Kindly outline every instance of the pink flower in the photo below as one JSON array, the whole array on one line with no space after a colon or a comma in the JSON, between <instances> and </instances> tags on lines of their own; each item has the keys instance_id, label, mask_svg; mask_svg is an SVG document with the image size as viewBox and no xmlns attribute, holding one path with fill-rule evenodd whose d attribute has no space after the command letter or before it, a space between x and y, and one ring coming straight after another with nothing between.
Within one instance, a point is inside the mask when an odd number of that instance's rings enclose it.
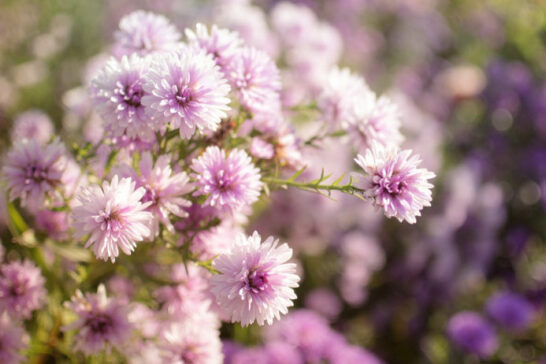
<instances>
[{"instance_id":1,"label":"pink flower","mask_svg":"<svg viewBox=\"0 0 546 364\"><path fill-rule=\"evenodd\" d=\"M21 262L13 262L0 266L0 311L6 311L10 316L21 317L26 319L30 318L32 311L36 310L42 307L45 302L46 292L44 287L45 281L39 268L29 261Z\"/></svg>"},{"instance_id":2,"label":"pink flower","mask_svg":"<svg viewBox=\"0 0 546 364\"><path fill-rule=\"evenodd\" d=\"M11 140L14 142L18 142L24 139L31 140L35 140L40 144L44 144L49 141L53 134L54 130L53 124L47 114L39 110L31 110L22 113L16 116L11 134Z\"/></svg>"},{"instance_id":3,"label":"pink flower","mask_svg":"<svg viewBox=\"0 0 546 364\"><path fill-rule=\"evenodd\" d=\"M255 158L266 159L273 159L275 152L273 145L269 143L258 137L253 137L251 143L250 152Z\"/></svg>"},{"instance_id":4,"label":"pink flower","mask_svg":"<svg viewBox=\"0 0 546 364\"><path fill-rule=\"evenodd\" d=\"M4 313L0 315L0 362L4 364L17 364L22 362L26 359L19 353L28 346L28 336L21 325L10 318L8 314Z\"/></svg>"},{"instance_id":5,"label":"pink flower","mask_svg":"<svg viewBox=\"0 0 546 364\"><path fill-rule=\"evenodd\" d=\"M70 302L65 303L65 306L73 311L78 317L76 321L63 328L65 330L78 330L74 337L74 350L79 350L88 355L96 354L104 350L110 350L110 345L120 351L124 350L123 344L130 338L132 327L128 320L127 315L126 306L120 301L114 298L107 298L104 285L99 285L96 295L87 293L84 295L78 290Z\"/></svg>"},{"instance_id":6,"label":"pink flower","mask_svg":"<svg viewBox=\"0 0 546 364\"><path fill-rule=\"evenodd\" d=\"M196 46L206 51L206 53L212 56L218 66L222 69L227 65L231 63L238 49L242 46L243 42L237 33L213 25L209 33L206 26L200 23L197 23L195 32L189 29L184 30L190 46Z\"/></svg>"},{"instance_id":7,"label":"pink flower","mask_svg":"<svg viewBox=\"0 0 546 364\"><path fill-rule=\"evenodd\" d=\"M147 191L143 188L135 189L135 182L129 178L120 179L116 174L110 183L106 181L102 183L102 188L98 185L82 188L77 197L78 204L73 210L73 218L77 238L90 234L86 247L94 245L94 252L97 258L105 260L110 259L113 263L119 254L119 248L126 254L130 255L135 248L137 243L143 240L150 235L150 224L153 217L151 213L145 210L152 202L141 203L141 199Z\"/></svg>"},{"instance_id":8,"label":"pink flower","mask_svg":"<svg viewBox=\"0 0 546 364\"><path fill-rule=\"evenodd\" d=\"M288 312L287 308L293 305L292 300L297 299L294 290L298 285L299 277L295 274L296 264L287 262L292 256L292 251L287 244L278 245L278 241L271 236L262 243L259 233L255 232L252 236L238 235L230 252L215 259L213 265L220 273L211 277L211 290L215 297L218 304L227 314L233 322L240 322L243 327L257 321L260 326L266 322L270 325L275 318L279 319L280 315Z\"/></svg>"},{"instance_id":9,"label":"pink flower","mask_svg":"<svg viewBox=\"0 0 546 364\"><path fill-rule=\"evenodd\" d=\"M195 363L204 364L219 364L223 362L222 347L218 330L214 328L201 326L190 320L171 323L163 333L162 331L160 346L164 351L164 363L181 364Z\"/></svg>"},{"instance_id":10,"label":"pink flower","mask_svg":"<svg viewBox=\"0 0 546 364\"><path fill-rule=\"evenodd\" d=\"M433 186L427 180L436 177L434 173L422 168L418 168L421 161L417 155L411 155L411 151L407 150L401 151L394 147L385 148L375 143L370 149L366 150L364 156L358 155L355 161L365 171L365 176L360 187L365 191L364 196L371 199L374 205L383 209L384 213L387 217L396 217L400 222L405 221L414 224L424 206L429 206L432 198L431 190Z\"/></svg>"},{"instance_id":11,"label":"pink flower","mask_svg":"<svg viewBox=\"0 0 546 364\"><path fill-rule=\"evenodd\" d=\"M191 176L195 181L198 189L194 194L198 196L203 195L208 196L204 203L205 205L212 206L221 211L231 213L241 209L252 204L258 199L262 186L261 177L259 169L255 167L250 158L245 151L237 149L231 150L227 156L225 151L215 146L209 146L202 155L192 161L191 167L194 172Z\"/></svg>"}]
</instances>

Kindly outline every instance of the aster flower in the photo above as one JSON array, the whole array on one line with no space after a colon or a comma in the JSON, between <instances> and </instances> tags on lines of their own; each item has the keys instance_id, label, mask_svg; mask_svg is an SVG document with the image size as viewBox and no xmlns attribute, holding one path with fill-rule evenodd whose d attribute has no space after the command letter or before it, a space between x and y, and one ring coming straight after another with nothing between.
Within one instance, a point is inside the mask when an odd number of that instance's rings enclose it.
<instances>
[{"instance_id":1,"label":"aster flower","mask_svg":"<svg viewBox=\"0 0 546 364\"><path fill-rule=\"evenodd\" d=\"M258 199L262 186L261 177L259 169L255 167L250 158L245 151L237 149L231 150L227 156L225 151L215 146L209 146L202 155L192 161L191 167L194 172L191 176L194 180L198 189L194 194L198 196L201 195L206 195L205 205L212 206L223 212L233 212L253 203Z\"/></svg>"},{"instance_id":2,"label":"aster flower","mask_svg":"<svg viewBox=\"0 0 546 364\"><path fill-rule=\"evenodd\" d=\"M148 12L142 11L136 11L125 16L120 20L119 29L114 35L116 42L115 46L120 53L125 54L136 53L140 55L145 55L157 52L173 51L181 39L181 35L174 25L168 19L163 16Z\"/></svg>"},{"instance_id":3,"label":"aster flower","mask_svg":"<svg viewBox=\"0 0 546 364\"><path fill-rule=\"evenodd\" d=\"M80 238L85 235L90 234L86 247L94 245L94 252L97 258L105 260L110 259L113 263L119 254L119 248L126 254L130 255L138 243L150 235L150 224L153 217L151 213L145 210L150 205L151 201L143 203L140 201L147 191L143 188L135 189L135 182L129 178L120 179L116 174L110 183L106 181L102 183L102 188L97 185L83 188L76 197L78 205L74 207L73 212L74 227L76 231L76 237Z\"/></svg>"},{"instance_id":4,"label":"aster flower","mask_svg":"<svg viewBox=\"0 0 546 364\"><path fill-rule=\"evenodd\" d=\"M110 347L115 347L118 351L123 351L123 345L130 337L132 327L127 318L126 305L114 298L107 298L104 285L100 285L96 294L87 293L84 295L78 290L70 302L65 303L65 306L73 311L77 316L77 320L63 328L65 330L78 330L74 337L74 350L81 351L87 355L96 354L104 350L110 350Z\"/></svg>"},{"instance_id":5,"label":"aster flower","mask_svg":"<svg viewBox=\"0 0 546 364\"><path fill-rule=\"evenodd\" d=\"M343 127L347 132L352 143L359 150L364 151L369 148L371 144L376 143L384 147L391 145L399 145L404 138L400 132L400 117L398 108L386 97L381 97L375 102L371 108L356 106L348 117L348 121Z\"/></svg>"},{"instance_id":6,"label":"aster flower","mask_svg":"<svg viewBox=\"0 0 546 364\"><path fill-rule=\"evenodd\" d=\"M19 353L28 346L28 336L22 327L11 319L7 313L0 314L0 362L4 364L17 364L22 362L26 359Z\"/></svg>"},{"instance_id":7,"label":"aster flower","mask_svg":"<svg viewBox=\"0 0 546 364\"><path fill-rule=\"evenodd\" d=\"M371 110L375 102L375 94L370 89L364 80L359 76L352 74L349 69L345 68L342 69L334 68L329 73L317 99L317 103L325 122L329 124L331 128L336 128L351 120L357 107L361 110Z\"/></svg>"},{"instance_id":8,"label":"aster flower","mask_svg":"<svg viewBox=\"0 0 546 364\"><path fill-rule=\"evenodd\" d=\"M35 221L37 229L45 232L54 239L59 240L63 240L67 237L70 223L69 222L69 216L67 212L61 211L41 210L36 213L35 217Z\"/></svg>"},{"instance_id":9,"label":"aster flower","mask_svg":"<svg viewBox=\"0 0 546 364\"><path fill-rule=\"evenodd\" d=\"M168 326L166 330L162 333L160 345L164 352L164 360L166 363L179 364L196 363L203 364L219 364L223 362L222 347L218 330L213 328L199 326L190 321L177 322Z\"/></svg>"},{"instance_id":10,"label":"aster flower","mask_svg":"<svg viewBox=\"0 0 546 364\"><path fill-rule=\"evenodd\" d=\"M255 158L266 159L272 159L275 153L273 145L258 137L253 137L251 143L250 152Z\"/></svg>"},{"instance_id":11,"label":"aster flower","mask_svg":"<svg viewBox=\"0 0 546 364\"><path fill-rule=\"evenodd\" d=\"M430 206L432 185L427 180L436 177L434 173L422 168L417 168L421 161L417 155L411 155L411 151L407 150L401 151L394 147L384 148L375 143L370 149L366 150L364 156L358 155L355 161L364 171L366 175L361 186L364 191L364 196L371 199L375 207L383 208L384 214L388 217L395 217L401 222L405 220L410 223L415 223L423 207Z\"/></svg>"},{"instance_id":12,"label":"aster flower","mask_svg":"<svg viewBox=\"0 0 546 364\"><path fill-rule=\"evenodd\" d=\"M188 42L191 46L196 46L206 51L206 53L212 56L218 66L223 70L226 65L230 64L236 54L236 51L242 46L243 42L237 33L213 25L209 33L206 26L200 23L196 24L196 30L186 29L185 32Z\"/></svg>"},{"instance_id":13,"label":"aster flower","mask_svg":"<svg viewBox=\"0 0 546 364\"><path fill-rule=\"evenodd\" d=\"M42 307L45 302L46 292L44 285L45 281L39 268L29 261L21 262L13 262L0 266L0 311L6 311L10 315L27 319L30 318L32 311L36 310Z\"/></svg>"},{"instance_id":14,"label":"aster flower","mask_svg":"<svg viewBox=\"0 0 546 364\"><path fill-rule=\"evenodd\" d=\"M486 304L486 310L489 316L502 326L509 329L516 330L525 330L532 322L534 311L532 304L522 296L518 294L509 292L501 292L491 297Z\"/></svg>"},{"instance_id":15,"label":"aster flower","mask_svg":"<svg viewBox=\"0 0 546 364\"><path fill-rule=\"evenodd\" d=\"M42 146L35 140L30 140L16 144L7 155L3 169L3 173L7 183L7 188L11 201L20 197L22 206L27 206L33 209L36 209L44 206L47 199L58 201L62 201L60 192L74 185L68 183L72 176L67 173L67 168L69 163L64 146L58 141Z\"/></svg>"},{"instance_id":16,"label":"aster flower","mask_svg":"<svg viewBox=\"0 0 546 364\"><path fill-rule=\"evenodd\" d=\"M231 322L240 322L242 326L246 326L256 321L260 325L266 323L271 324L275 318L279 319L280 315L288 312L287 308L293 305L293 301L296 297L294 290L298 285L299 278L295 273L296 267L294 263L286 263L292 256L292 251L286 243L278 246L278 241L271 236L262 243L259 233L255 232L252 236L247 237L242 234L237 236L231 250L228 254L222 255L213 261L213 265L220 273L211 277L211 291L214 295L218 304L231 318Z\"/></svg>"},{"instance_id":17,"label":"aster flower","mask_svg":"<svg viewBox=\"0 0 546 364\"><path fill-rule=\"evenodd\" d=\"M447 328L447 332L450 339L456 346L465 351L476 354L483 358L487 358L494 354L498 346L498 340L495 331L483 317L477 313L468 311L464 311L457 314L450 319Z\"/></svg>"},{"instance_id":18,"label":"aster flower","mask_svg":"<svg viewBox=\"0 0 546 364\"><path fill-rule=\"evenodd\" d=\"M155 120L162 122L170 123L172 128L179 128L181 137L188 139L193 135L196 129L200 131L216 131L221 119L227 116L229 100L228 95L230 88L211 56L204 53L189 49L185 49L180 52L155 57L144 87L147 95L142 98L142 102L148 109L149 115Z\"/></svg>"},{"instance_id":19,"label":"aster flower","mask_svg":"<svg viewBox=\"0 0 546 364\"><path fill-rule=\"evenodd\" d=\"M194 189L189 182L189 178L185 172L174 173L170 165L171 161L171 155L160 155L154 165L151 153L143 153L139 163L140 177L129 165L119 171L123 176L130 177L135 181L137 187L143 187L146 192L140 201L146 203L150 203L147 210L153 214L153 219L151 227L151 238L156 237L159 233L159 224L162 223L170 232L174 232L174 228L170 220L170 214L180 217L185 217L189 214L182 208L188 207L191 203L182 196L190 192Z\"/></svg>"},{"instance_id":20,"label":"aster flower","mask_svg":"<svg viewBox=\"0 0 546 364\"><path fill-rule=\"evenodd\" d=\"M277 110L280 106L280 94L281 84L279 71L273 61L267 54L252 47L246 47L239 50L233 60L226 69L225 74L232 88L237 95L242 105L252 112L256 113Z\"/></svg>"},{"instance_id":21,"label":"aster flower","mask_svg":"<svg viewBox=\"0 0 546 364\"><path fill-rule=\"evenodd\" d=\"M40 144L44 144L48 142L52 136L54 131L53 125L49 117L43 112L39 110L29 110L16 116L11 134L11 141L31 140L35 140Z\"/></svg>"},{"instance_id":22,"label":"aster flower","mask_svg":"<svg viewBox=\"0 0 546 364\"><path fill-rule=\"evenodd\" d=\"M97 111L105 122L105 131L112 137L120 137L126 135L130 137L139 137L147 139L155 138L154 131L154 126L142 102L142 97L146 94L143 88L144 77L149 68L149 63L147 59L133 55L129 57L124 56L119 60L111 58L92 81L91 89L93 101Z\"/></svg>"}]
</instances>

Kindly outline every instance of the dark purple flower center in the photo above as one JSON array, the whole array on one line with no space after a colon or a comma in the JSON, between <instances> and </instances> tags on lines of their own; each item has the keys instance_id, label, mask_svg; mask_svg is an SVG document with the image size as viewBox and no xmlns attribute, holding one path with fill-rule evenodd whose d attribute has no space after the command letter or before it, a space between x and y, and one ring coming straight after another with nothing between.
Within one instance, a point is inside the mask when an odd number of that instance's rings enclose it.
<instances>
[{"instance_id":1,"label":"dark purple flower center","mask_svg":"<svg viewBox=\"0 0 546 364\"><path fill-rule=\"evenodd\" d=\"M107 231L117 236L123 228L123 224L121 215L117 211L113 211L109 212L101 211L99 215L96 220L97 222L101 223L101 228L103 231Z\"/></svg>"},{"instance_id":2,"label":"dark purple flower center","mask_svg":"<svg viewBox=\"0 0 546 364\"><path fill-rule=\"evenodd\" d=\"M112 318L105 314L96 314L86 320L85 325L90 328L91 331L96 334L101 334L103 335L108 333L111 329L113 325Z\"/></svg>"},{"instance_id":3,"label":"dark purple flower center","mask_svg":"<svg viewBox=\"0 0 546 364\"><path fill-rule=\"evenodd\" d=\"M141 106L141 100L144 94L142 87L138 81L136 81L131 84L123 86L121 83L118 83L118 88L116 91L122 99L124 103L133 107L137 108Z\"/></svg>"},{"instance_id":4,"label":"dark purple flower center","mask_svg":"<svg viewBox=\"0 0 546 364\"><path fill-rule=\"evenodd\" d=\"M152 206L157 205L159 200L159 197L156 192L151 186L148 185L144 186L144 187L146 191L143 197L142 198L142 202L144 203L152 201Z\"/></svg>"},{"instance_id":5,"label":"dark purple flower center","mask_svg":"<svg viewBox=\"0 0 546 364\"><path fill-rule=\"evenodd\" d=\"M230 174L223 170L220 170L215 176L215 185L217 189L221 192L226 192L230 190L233 184L231 178L228 177Z\"/></svg>"},{"instance_id":6,"label":"dark purple flower center","mask_svg":"<svg viewBox=\"0 0 546 364\"><path fill-rule=\"evenodd\" d=\"M403 180L401 176L395 175L390 177L381 177L377 183L377 184L382 190L391 195L394 196L398 195L404 192L407 188L407 182Z\"/></svg>"},{"instance_id":7,"label":"dark purple flower center","mask_svg":"<svg viewBox=\"0 0 546 364\"><path fill-rule=\"evenodd\" d=\"M24 283L26 282L16 281L10 286L9 291L9 292L12 297L19 297L24 295L28 286Z\"/></svg>"},{"instance_id":8,"label":"dark purple flower center","mask_svg":"<svg viewBox=\"0 0 546 364\"><path fill-rule=\"evenodd\" d=\"M26 167L25 176L25 184L36 183L40 183L46 180L47 180L47 171L44 169L35 165L30 165Z\"/></svg>"},{"instance_id":9,"label":"dark purple flower center","mask_svg":"<svg viewBox=\"0 0 546 364\"><path fill-rule=\"evenodd\" d=\"M184 364L193 364L198 362L198 355L195 351L193 347L186 347L183 351L180 356L180 358Z\"/></svg>"},{"instance_id":10,"label":"dark purple flower center","mask_svg":"<svg viewBox=\"0 0 546 364\"><path fill-rule=\"evenodd\" d=\"M180 88L175 96L176 100L181 107L187 107L189 104L193 99L192 91L191 88L185 87Z\"/></svg>"},{"instance_id":11,"label":"dark purple flower center","mask_svg":"<svg viewBox=\"0 0 546 364\"><path fill-rule=\"evenodd\" d=\"M266 287L268 283L268 279L267 274L263 270L257 269L256 270L252 270L249 272L248 279L248 286L250 290L254 293L257 293L261 291L265 290Z\"/></svg>"}]
</instances>

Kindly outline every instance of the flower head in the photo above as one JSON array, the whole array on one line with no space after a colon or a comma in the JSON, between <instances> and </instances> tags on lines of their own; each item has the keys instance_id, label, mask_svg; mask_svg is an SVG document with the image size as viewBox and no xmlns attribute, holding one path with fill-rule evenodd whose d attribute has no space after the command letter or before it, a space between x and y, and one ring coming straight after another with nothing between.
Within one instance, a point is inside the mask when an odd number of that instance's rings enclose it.
<instances>
[{"instance_id":1,"label":"flower head","mask_svg":"<svg viewBox=\"0 0 546 364\"><path fill-rule=\"evenodd\" d=\"M386 217L395 217L401 222L405 220L410 223L415 223L423 207L430 206L432 185L427 181L435 176L435 174L423 168L418 168L420 161L419 156L411 154L409 150L400 151L394 147L384 148L375 143L370 149L366 150L364 156L360 155L354 160L366 173L362 186L364 190L364 196L370 198L375 206L382 208Z\"/></svg>"},{"instance_id":2,"label":"flower head","mask_svg":"<svg viewBox=\"0 0 546 364\"><path fill-rule=\"evenodd\" d=\"M54 128L50 118L43 112L39 110L30 110L17 115L14 121L14 125L11 134L11 140L15 142L25 139L30 140L35 140L40 144L44 144L48 142L53 134Z\"/></svg>"},{"instance_id":3,"label":"flower head","mask_svg":"<svg viewBox=\"0 0 546 364\"><path fill-rule=\"evenodd\" d=\"M41 308L45 302L46 291L44 287L45 281L39 268L29 261L21 262L13 262L0 266L0 311L6 311L15 317L30 318L32 311Z\"/></svg>"},{"instance_id":4,"label":"flower head","mask_svg":"<svg viewBox=\"0 0 546 364\"><path fill-rule=\"evenodd\" d=\"M144 203L140 202L146 191L143 187L135 189L135 182L129 178L120 179L116 174L110 183L106 181L102 183L102 188L97 185L83 188L77 196L78 205L73 209L73 219L77 238L90 234L86 247L94 245L94 252L97 258L105 260L110 259L113 263L118 255L120 249L126 254L130 255L138 243L150 235L150 224L153 217L151 213L145 210L152 203L149 201Z\"/></svg>"},{"instance_id":5,"label":"flower head","mask_svg":"<svg viewBox=\"0 0 546 364\"><path fill-rule=\"evenodd\" d=\"M276 110L280 107L280 94L281 84L279 71L272 59L267 54L252 47L246 47L238 50L233 60L226 69L225 73L232 88L238 96L241 103L252 112L266 112Z\"/></svg>"},{"instance_id":6,"label":"flower head","mask_svg":"<svg viewBox=\"0 0 546 364\"><path fill-rule=\"evenodd\" d=\"M215 146L211 146L206 149L204 153L193 161L191 167L194 172L191 177L196 181L198 189L194 195L208 195L204 205L212 206L223 212L232 212L240 209L253 203L258 199L262 185L259 169L255 167L250 158L245 151L237 149L231 150L227 156L225 151Z\"/></svg>"},{"instance_id":7,"label":"flower head","mask_svg":"<svg viewBox=\"0 0 546 364\"><path fill-rule=\"evenodd\" d=\"M130 337L132 327L128 320L127 315L126 306L120 301L114 298L107 298L104 285L100 285L96 294L86 293L84 296L81 291L77 291L75 296L68 302L65 305L77 315L77 320L63 329L67 330L78 330L74 338L75 343L74 350L80 350L88 355L98 353L112 346L119 350L123 350L123 345Z\"/></svg>"},{"instance_id":8,"label":"flower head","mask_svg":"<svg viewBox=\"0 0 546 364\"><path fill-rule=\"evenodd\" d=\"M195 363L204 364L217 364L223 361L222 347L218 330L210 327L204 327L197 325L191 321L178 322L171 324L167 328L162 334L162 340L159 345L163 350L165 354L164 359L166 363L181 364Z\"/></svg>"},{"instance_id":9,"label":"flower head","mask_svg":"<svg viewBox=\"0 0 546 364\"><path fill-rule=\"evenodd\" d=\"M180 41L181 35L174 25L170 23L168 19L163 16L143 11L136 11L123 17L120 22L119 26L119 30L115 33L116 47L120 53L125 54L136 53L140 55L145 55L160 51L172 51Z\"/></svg>"},{"instance_id":10,"label":"flower head","mask_svg":"<svg viewBox=\"0 0 546 364\"><path fill-rule=\"evenodd\" d=\"M19 353L28 345L28 337L23 328L18 323L11 319L9 315L4 313L0 315L0 362L4 364L17 364L22 362L26 359Z\"/></svg>"},{"instance_id":11,"label":"flower head","mask_svg":"<svg viewBox=\"0 0 546 364\"><path fill-rule=\"evenodd\" d=\"M58 141L42 146L35 140L30 140L16 144L8 154L3 169L3 173L7 183L10 199L20 198L22 205L35 209L45 206L46 199L61 200L61 191L66 192L68 188L73 187L71 171L69 167L69 161L64 146Z\"/></svg>"},{"instance_id":12,"label":"flower head","mask_svg":"<svg viewBox=\"0 0 546 364\"><path fill-rule=\"evenodd\" d=\"M188 139L193 135L196 129L202 132L216 130L222 118L226 117L230 102L228 95L230 88L213 59L202 51L188 48L177 53L163 54L154 58L144 89L148 94L142 98L142 102L148 109L148 113L154 120L170 123L171 127L179 128L181 137Z\"/></svg>"},{"instance_id":13,"label":"flower head","mask_svg":"<svg viewBox=\"0 0 546 364\"><path fill-rule=\"evenodd\" d=\"M198 23L195 30L187 29L185 31L186 36L190 45L198 47L206 51L206 53L212 56L218 66L223 70L226 65L230 64L236 54L236 51L242 46L243 42L237 33L223 28L220 28L215 25L211 26L210 34L205 25Z\"/></svg>"},{"instance_id":14,"label":"flower head","mask_svg":"<svg viewBox=\"0 0 546 364\"><path fill-rule=\"evenodd\" d=\"M105 129L111 137L120 137L126 135L130 137L154 138L154 126L141 101L145 93L143 88L144 76L149 68L149 61L136 55L124 56L119 60L111 58L92 81L92 95L95 106L98 112L105 121Z\"/></svg>"},{"instance_id":15,"label":"flower head","mask_svg":"<svg viewBox=\"0 0 546 364\"><path fill-rule=\"evenodd\" d=\"M486 310L489 316L502 326L514 330L522 330L527 328L532 322L534 311L532 304L523 297L515 293L507 292L501 292L491 297L486 304Z\"/></svg>"},{"instance_id":16,"label":"flower head","mask_svg":"<svg viewBox=\"0 0 546 364\"><path fill-rule=\"evenodd\" d=\"M465 311L457 314L450 319L447 328L448 335L453 343L462 350L476 354L484 358L491 356L496 351L498 344L498 340L494 330L481 315L473 312Z\"/></svg>"},{"instance_id":17,"label":"flower head","mask_svg":"<svg viewBox=\"0 0 546 364\"><path fill-rule=\"evenodd\" d=\"M220 273L211 277L211 290L219 304L231 318L231 322L240 322L244 327L256 321L262 326L266 321L270 325L275 318L279 319L280 315L288 312L287 308L293 305L292 301L296 298L294 288L298 286L299 278L295 273L296 267L294 263L286 263L292 256L292 251L287 244L278 245L278 241L271 236L262 243L259 233L255 232L252 236L247 237L241 234L237 236L231 251L227 254L219 256L212 264Z\"/></svg>"}]
</instances>

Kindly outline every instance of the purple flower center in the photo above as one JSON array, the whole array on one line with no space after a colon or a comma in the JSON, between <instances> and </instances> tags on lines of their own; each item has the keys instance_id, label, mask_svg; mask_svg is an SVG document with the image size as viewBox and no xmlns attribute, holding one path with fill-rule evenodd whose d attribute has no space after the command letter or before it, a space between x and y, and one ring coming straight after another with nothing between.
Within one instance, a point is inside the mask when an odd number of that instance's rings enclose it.
<instances>
[{"instance_id":1,"label":"purple flower center","mask_svg":"<svg viewBox=\"0 0 546 364\"><path fill-rule=\"evenodd\" d=\"M112 325L112 321L111 317L105 314L96 314L86 319L85 326L89 327L93 333L98 334L104 335L108 333L111 329Z\"/></svg>"},{"instance_id":2,"label":"purple flower center","mask_svg":"<svg viewBox=\"0 0 546 364\"><path fill-rule=\"evenodd\" d=\"M38 167L35 165L30 165L26 167L25 176L25 184L38 183L40 183L46 180L47 180L47 171L42 168Z\"/></svg>"},{"instance_id":3,"label":"purple flower center","mask_svg":"<svg viewBox=\"0 0 546 364\"><path fill-rule=\"evenodd\" d=\"M124 103L133 107L137 108L141 106L141 100L144 94L144 92L138 80L132 83L125 86L118 82L116 93L121 97Z\"/></svg>"},{"instance_id":4,"label":"purple flower center","mask_svg":"<svg viewBox=\"0 0 546 364\"><path fill-rule=\"evenodd\" d=\"M193 364L198 362L198 355L193 347L186 347L184 351L181 353L180 358L184 364Z\"/></svg>"},{"instance_id":5,"label":"purple flower center","mask_svg":"<svg viewBox=\"0 0 546 364\"><path fill-rule=\"evenodd\" d=\"M22 296L25 294L27 286L24 282L16 281L18 282L14 282L10 287L9 292L12 297L17 297Z\"/></svg>"},{"instance_id":6,"label":"purple flower center","mask_svg":"<svg viewBox=\"0 0 546 364\"><path fill-rule=\"evenodd\" d=\"M146 191L143 197L142 198L142 202L144 203L152 201L152 206L157 205L159 200L159 197L156 192L151 186L148 185L144 186L144 187Z\"/></svg>"},{"instance_id":7,"label":"purple flower center","mask_svg":"<svg viewBox=\"0 0 546 364\"><path fill-rule=\"evenodd\" d=\"M380 177L378 182L376 183L380 188L391 196L395 196L400 194L404 192L407 188L407 182L403 180L401 176L396 175L389 177Z\"/></svg>"},{"instance_id":8,"label":"purple flower center","mask_svg":"<svg viewBox=\"0 0 546 364\"><path fill-rule=\"evenodd\" d=\"M175 98L179 105L184 108L188 106L191 101L193 100L192 89L187 87L183 87L178 90L178 91L175 96Z\"/></svg>"},{"instance_id":9,"label":"purple flower center","mask_svg":"<svg viewBox=\"0 0 546 364\"><path fill-rule=\"evenodd\" d=\"M256 270L252 270L249 272L248 279L248 288L249 288L251 292L256 293L263 291L266 287L268 283L268 279L267 274L263 270L257 269Z\"/></svg>"},{"instance_id":10,"label":"purple flower center","mask_svg":"<svg viewBox=\"0 0 546 364\"><path fill-rule=\"evenodd\" d=\"M106 231L114 235L114 236L118 236L120 232L124 226L122 221L122 217L120 215L118 211L101 211L95 221L101 224L101 230Z\"/></svg>"},{"instance_id":11,"label":"purple flower center","mask_svg":"<svg viewBox=\"0 0 546 364\"><path fill-rule=\"evenodd\" d=\"M247 73L244 74L239 76L235 81L235 86L240 89L244 89L248 88L252 80L252 74L251 74L247 72Z\"/></svg>"},{"instance_id":12,"label":"purple flower center","mask_svg":"<svg viewBox=\"0 0 546 364\"><path fill-rule=\"evenodd\" d=\"M226 173L226 171L224 170L220 170L215 176L215 185L217 189L221 192L226 192L230 190L232 185L232 181L229 177L231 173Z\"/></svg>"}]
</instances>

